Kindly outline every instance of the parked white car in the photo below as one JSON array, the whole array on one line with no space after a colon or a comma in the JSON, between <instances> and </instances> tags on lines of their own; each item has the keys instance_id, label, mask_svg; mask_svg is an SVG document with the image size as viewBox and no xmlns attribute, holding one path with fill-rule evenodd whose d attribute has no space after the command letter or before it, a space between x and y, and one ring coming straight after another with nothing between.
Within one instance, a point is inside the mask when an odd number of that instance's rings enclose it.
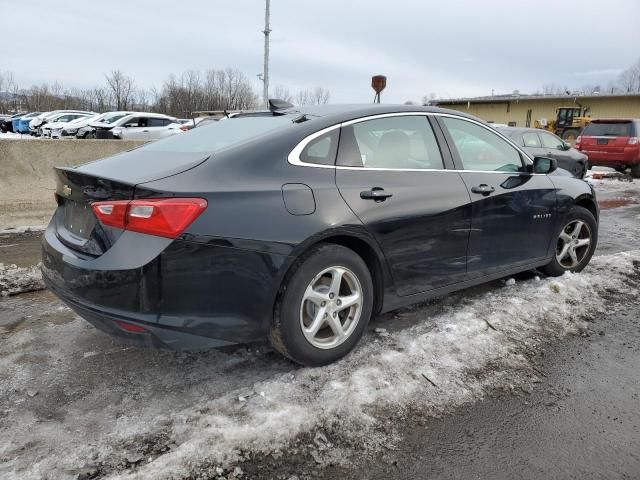
<instances>
[{"instance_id":1,"label":"parked white car","mask_svg":"<svg viewBox=\"0 0 640 480\"><path fill-rule=\"evenodd\" d=\"M76 133L69 133L69 135L74 135L80 139L87 139L96 138L96 129L107 130L113 127L113 124L126 116L133 114L138 112L124 111L110 111L112 112L107 112L100 115L96 118L85 125L77 129Z\"/></svg>"},{"instance_id":2,"label":"parked white car","mask_svg":"<svg viewBox=\"0 0 640 480\"><path fill-rule=\"evenodd\" d=\"M30 130L35 130L39 127L44 123L49 121L50 118L54 117L59 114L68 113L79 113L86 114L90 115L96 112L81 111L77 110L56 110L54 111L46 112L39 115L35 117L29 122L29 126Z\"/></svg>"},{"instance_id":3,"label":"parked white car","mask_svg":"<svg viewBox=\"0 0 640 480\"><path fill-rule=\"evenodd\" d=\"M136 113L123 118L113 124L111 131L115 138L130 140L155 140L167 137L187 131L188 127L180 124L177 119L163 114L143 113Z\"/></svg>"},{"instance_id":4,"label":"parked white car","mask_svg":"<svg viewBox=\"0 0 640 480\"><path fill-rule=\"evenodd\" d=\"M51 138L58 138L75 135L78 129L87 125L102 115L99 114L80 117L67 122L57 121L46 125L49 129Z\"/></svg>"},{"instance_id":5,"label":"parked white car","mask_svg":"<svg viewBox=\"0 0 640 480\"><path fill-rule=\"evenodd\" d=\"M46 138L47 137L51 138L53 130L57 131L58 137L64 125L80 118L85 118L95 116L95 113L59 113L49 118L38 130L39 135Z\"/></svg>"}]
</instances>

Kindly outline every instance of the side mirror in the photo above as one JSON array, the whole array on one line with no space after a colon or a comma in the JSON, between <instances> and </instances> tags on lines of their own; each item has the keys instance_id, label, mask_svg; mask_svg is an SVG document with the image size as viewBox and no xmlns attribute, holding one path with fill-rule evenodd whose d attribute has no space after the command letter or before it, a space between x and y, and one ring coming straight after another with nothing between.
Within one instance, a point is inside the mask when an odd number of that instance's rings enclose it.
<instances>
[{"instance_id":1,"label":"side mirror","mask_svg":"<svg viewBox=\"0 0 640 480\"><path fill-rule=\"evenodd\" d=\"M560 150L565 151L567 151L571 149L571 145L566 142L563 142L561 146L560 145Z\"/></svg>"},{"instance_id":2,"label":"side mirror","mask_svg":"<svg viewBox=\"0 0 640 480\"><path fill-rule=\"evenodd\" d=\"M535 157L533 161L533 173L542 174L547 174L551 173L557 169L557 162L555 159L547 157Z\"/></svg>"}]
</instances>

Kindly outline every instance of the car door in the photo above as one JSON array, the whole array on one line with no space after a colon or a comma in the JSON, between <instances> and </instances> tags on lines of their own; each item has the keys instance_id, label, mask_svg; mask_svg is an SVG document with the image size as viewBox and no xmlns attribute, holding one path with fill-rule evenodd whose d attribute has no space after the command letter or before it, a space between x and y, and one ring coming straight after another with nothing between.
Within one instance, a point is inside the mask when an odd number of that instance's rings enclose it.
<instances>
[{"instance_id":1,"label":"car door","mask_svg":"<svg viewBox=\"0 0 640 480\"><path fill-rule=\"evenodd\" d=\"M540 132L540 136L544 152L541 156L546 156L556 159L559 167L570 172L573 176L580 176L582 172L583 166L578 164L572 154L570 149L564 146L566 145L564 141L558 137L550 133L544 132Z\"/></svg>"},{"instance_id":2,"label":"car door","mask_svg":"<svg viewBox=\"0 0 640 480\"><path fill-rule=\"evenodd\" d=\"M154 140L166 137L170 133L167 128L169 121L163 118L149 118L146 131L147 137L146 135L145 139Z\"/></svg>"},{"instance_id":3,"label":"car door","mask_svg":"<svg viewBox=\"0 0 640 480\"><path fill-rule=\"evenodd\" d=\"M125 122L123 126L122 138L128 140L144 140L148 138L148 117L133 117Z\"/></svg>"},{"instance_id":4,"label":"car door","mask_svg":"<svg viewBox=\"0 0 640 480\"><path fill-rule=\"evenodd\" d=\"M466 275L466 260L471 214L467 189L459 174L452 168L453 164L448 153L443 156L434 132L426 115L394 115L348 122L342 125L336 165L336 183L343 198L379 244L385 255L398 295L411 295L462 281Z\"/></svg>"},{"instance_id":5,"label":"car door","mask_svg":"<svg viewBox=\"0 0 640 480\"><path fill-rule=\"evenodd\" d=\"M511 267L529 264L548 256L556 217L556 196L555 187L546 175L530 173L522 154L505 139L497 134L493 129L473 120L460 117L442 115L437 117L446 137L456 164L471 196L472 220L468 254L468 273L470 278L493 274Z\"/></svg>"}]
</instances>

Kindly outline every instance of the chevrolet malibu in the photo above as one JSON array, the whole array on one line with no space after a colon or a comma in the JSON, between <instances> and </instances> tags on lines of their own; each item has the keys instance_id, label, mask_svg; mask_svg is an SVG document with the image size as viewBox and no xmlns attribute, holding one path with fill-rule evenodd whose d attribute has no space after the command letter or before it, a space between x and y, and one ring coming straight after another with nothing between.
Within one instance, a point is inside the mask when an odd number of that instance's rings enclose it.
<instances>
[{"instance_id":1,"label":"chevrolet malibu","mask_svg":"<svg viewBox=\"0 0 640 480\"><path fill-rule=\"evenodd\" d=\"M300 364L316 366L336 361L355 347L373 315L536 267L551 276L584 269L596 248L599 212L592 187L580 179L554 174L556 161L543 157L531 158L517 145L484 122L462 113L427 107L381 105L298 107L272 100L269 112L247 112L105 159L73 168L56 168L58 207L43 237L43 276L48 287L75 311L98 328L119 337L142 344L174 348L207 348L268 339L278 351Z\"/></svg>"}]
</instances>

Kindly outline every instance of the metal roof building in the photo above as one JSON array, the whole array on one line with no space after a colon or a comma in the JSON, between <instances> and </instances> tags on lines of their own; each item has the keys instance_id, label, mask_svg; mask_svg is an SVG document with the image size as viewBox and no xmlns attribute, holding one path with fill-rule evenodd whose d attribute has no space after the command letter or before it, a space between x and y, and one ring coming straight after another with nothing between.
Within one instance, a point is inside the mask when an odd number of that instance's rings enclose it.
<instances>
[{"instance_id":1,"label":"metal roof building","mask_svg":"<svg viewBox=\"0 0 640 480\"><path fill-rule=\"evenodd\" d=\"M594 118L640 118L640 93L629 93L627 94L573 95L531 95L515 94L453 99L444 99L436 100L431 103L440 107L461 111L477 116L489 122L521 127L533 126L535 120L545 119L550 120L556 118L556 108L561 107L589 107L588 115Z\"/></svg>"}]
</instances>

